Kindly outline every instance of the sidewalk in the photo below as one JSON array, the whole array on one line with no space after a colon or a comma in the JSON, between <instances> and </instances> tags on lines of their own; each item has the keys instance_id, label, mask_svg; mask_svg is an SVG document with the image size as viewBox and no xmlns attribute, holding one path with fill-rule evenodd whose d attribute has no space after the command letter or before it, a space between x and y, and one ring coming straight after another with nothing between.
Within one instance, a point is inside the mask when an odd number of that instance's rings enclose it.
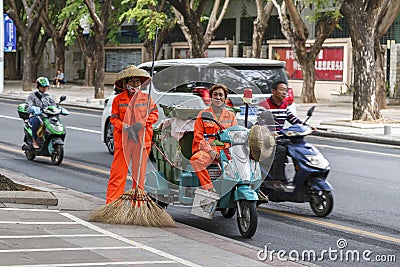
<instances>
[{"instance_id":1,"label":"sidewalk","mask_svg":"<svg viewBox=\"0 0 400 267\"><path fill-rule=\"evenodd\" d=\"M104 204L104 200L63 187L13 173L0 169L1 173L18 183L30 186L41 190L50 191L58 198L58 206L53 206L5 203L0 203L0 242L0 266L51 266L89 266L148 266L249 266L303 266L302 264L291 262L282 262L275 260L271 262L258 260L258 252L259 248L185 225L177 223L176 228L156 228L127 225L116 225L86 222L89 213ZM236 226L235 219L232 223Z\"/></svg>"}]
</instances>

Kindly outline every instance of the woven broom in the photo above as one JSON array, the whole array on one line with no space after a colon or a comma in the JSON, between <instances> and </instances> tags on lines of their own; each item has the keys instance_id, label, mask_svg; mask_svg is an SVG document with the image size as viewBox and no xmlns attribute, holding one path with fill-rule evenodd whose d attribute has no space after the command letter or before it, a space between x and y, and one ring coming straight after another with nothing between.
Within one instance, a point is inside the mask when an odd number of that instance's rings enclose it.
<instances>
[{"instance_id":1,"label":"woven broom","mask_svg":"<svg viewBox=\"0 0 400 267\"><path fill-rule=\"evenodd\" d=\"M91 221L115 224L128 224L141 226L164 227L174 227L175 223L170 215L162 208L143 190L139 188L139 181L136 182L136 187L131 189L115 200L107 205L100 208L91 214L89 220ZM157 27L155 38L155 41L151 74L153 77L158 29ZM139 162L142 162L143 152L144 148L146 127L144 127L144 131L142 139ZM146 114L146 119L149 115L150 111L150 99L152 83L150 83ZM137 179L140 179L141 169L139 165Z\"/></svg>"}]
</instances>

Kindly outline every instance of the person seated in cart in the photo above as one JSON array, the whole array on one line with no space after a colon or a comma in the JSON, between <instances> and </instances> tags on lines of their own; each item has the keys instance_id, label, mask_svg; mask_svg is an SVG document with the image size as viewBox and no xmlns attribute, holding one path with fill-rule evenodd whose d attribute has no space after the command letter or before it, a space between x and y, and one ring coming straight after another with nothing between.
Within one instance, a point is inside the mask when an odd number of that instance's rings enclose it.
<instances>
[{"instance_id":1,"label":"person seated in cart","mask_svg":"<svg viewBox=\"0 0 400 267\"><path fill-rule=\"evenodd\" d=\"M230 111L226 108L225 100L227 99L228 91L227 86L220 84L215 84L210 88L211 106L199 112L194 125L194 136L192 146L192 152L193 154L190 160L191 165L193 166L194 170L198 177L201 185L204 190L215 191L209 174L206 168L213 162L219 160L219 151L225 148L223 144L219 145L219 141L212 137L208 138L204 138L204 134L215 134L221 129L215 122L204 120L201 117L204 112L209 112L213 115L214 119L220 123L224 129L225 129L238 124L234 113Z\"/></svg>"}]
</instances>

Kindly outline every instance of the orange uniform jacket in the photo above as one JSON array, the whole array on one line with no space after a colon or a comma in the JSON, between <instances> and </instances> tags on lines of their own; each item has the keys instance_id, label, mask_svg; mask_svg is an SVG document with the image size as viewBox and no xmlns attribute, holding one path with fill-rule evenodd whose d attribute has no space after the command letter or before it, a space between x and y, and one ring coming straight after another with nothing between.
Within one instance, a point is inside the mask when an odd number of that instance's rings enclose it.
<instances>
[{"instance_id":1,"label":"orange uniform jacket","mask_svg":"<svg viewBox=\"0 0 400 267\"><path fill-rule=\"evenodd\" d=\"M200 112L195 122L194 127L194 137L192 147L192 151L193 155L190 161L199 179L203 189L208 189L213 187L211 183L211 179L206 168L212 163L213 159L209 154L210 150L213 150L218 152L224 147L217 147L213 146L213 142L216 138L208 138L208 140L205 139L204 134L214 134L220 130L219 126L215 122L200 119L203 112L211 112L215 120L219 122L223 127L225 129L238 124L234 113L224 108L221 113L221 114L218 120L211 106L210 107Z\"/></svg>"},{"instance_id":2,"label":"orange uniform jacket","mask_svg":"<svg viewBox=\"0 0 400 267\"><path fill-rule=\"evenodd\" d=\"M133 96L129 95L127 89L114 98L112 105L112 111L110 120L114 127L114 157L110 172L110 178L108 184L106 199L107 204L118 198L124 193L129 162L132 160L132 155L136 156L132 163L132 177L134 181L133 186L135 188L137 180L136 177L140 166L139 188L144 189L144 180L148 155L150 151L153 132L152 126L158 119L158 110L151 98L150 101L150 113L146 119L148 94L139 91ZM136 122L140 122L144 126L146 126L145 139L145 148L147 153L143 153L141 164L139 159L141 144L135 144L127 138L127 133L123 131L123 124L132 125ZM139 131L139 140L142 141L143 133L143 129Z\"/></svg>"}]
</instances>

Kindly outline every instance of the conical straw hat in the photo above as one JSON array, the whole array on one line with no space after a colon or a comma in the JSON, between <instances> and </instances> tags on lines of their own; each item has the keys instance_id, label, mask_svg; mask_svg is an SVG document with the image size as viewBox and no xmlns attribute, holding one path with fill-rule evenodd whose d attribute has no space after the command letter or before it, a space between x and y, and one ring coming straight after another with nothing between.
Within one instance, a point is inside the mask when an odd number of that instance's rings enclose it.
<instances>
[{"instance_id":1,"label":"conical straw hat","mask_svg":"<svg viewBox=\"0 0 400 267\"><path fill-rule=\"evenodd\" d=\"M150 81L150 76L148 72L142 69L138 69L135 65L130 65L123 70L118 73L114 84L115 86L116 87L120 89L124 89L124 82L126 78L135 77L140 77L142 84L142 86L146 85L146 83Z\"/></svg>"},{"instance_id":2,"label":"conical straw hat","mask_svg":"<svg viewBox=\"0 0 400 267\"><path fill-rule=\"evenodd\" d=\"M250 152L254 160L259 161L264 159L268 159L271 155L273 151L275 143L275 139L274 138L266 127L258 125L255 125L251 127L249 135L249 140Z\"/></svg>"}]
</instances>

